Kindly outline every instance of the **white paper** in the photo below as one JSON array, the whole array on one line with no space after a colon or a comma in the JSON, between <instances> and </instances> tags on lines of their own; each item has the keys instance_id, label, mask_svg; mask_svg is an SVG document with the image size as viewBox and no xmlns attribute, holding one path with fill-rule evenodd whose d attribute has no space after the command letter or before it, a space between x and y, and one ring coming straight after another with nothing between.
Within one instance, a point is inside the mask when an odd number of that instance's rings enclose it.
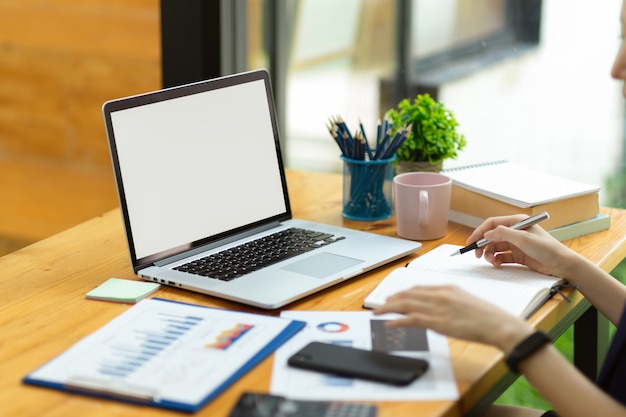
<instances>
[{"instance_id":1,"label":"white paper","mask_svg":"<svg viewBox=\"0 0 626 417\"><path fill-rule=\"evenodd\" d=\"M515 264L507 264L497 267L483 258L476 258L473 252L455 256L449 256L454 252L463 247L458 245L442 244L413 260L407 267L424 271L437 271L442 273L464 277L480 277L494 281L502 281L522 284L539 288L549 287L562 279L537 272L523 265Z\"/></svg>"},{"instance_id":2,"label":"white paper","mask_svg":"<svg viewBox=\"0 0 626 417\"><path fill-rule=\"evenodd\" d=\"M410 262L408 266L393 270L365 299L365 306L372 308L380 307L389 296L416 286L456 285L473 295L497 306L515 316L525 317L537 308L550 294L550 288L562 280L558 278L542 274L521 265L504 265L497 268L482 258L477 258L471 253L451 257L450 255L462 246L443 244Z\"/></svg>"},{"instance_id":3,"label":"white paper","mask_svg":"<svg viewBox=\"0 0 626 417\"><path fill-rule=\"evenodd\" d=\"M600 191L600 186L587 184L535 170L507 161L498 161L498 162L454 168L441 172L451 178L456 185L467 189L519 207L530 207L558 200Z\"/></svg>"},{"instance_id":4,"label":"white paper","mask_svg":"<svg viewBox=\"0 0 626 417\"><path fill-rule=\"evenodd\" d=\"M386 401L451 400L458 398L458 392L451 364L447 338L430 330L412 329L426 337L416 342L415 338L407 339L404 330L386 333L379 340L384 339L386 347L395 346L391 353L426 359L429 363L429 369L426 373L411 384L405 387L342 377L289 367L287 363L288 358L311 341L317 341L342 344L364 349L372 349L372 328L380 330L372 321L383 321L399 316L393 315L375 316L369 311L282 311L281 317L308 322L307 326L277 350L275 354L271 386L271 393L301 400L356 400Z\"/></svg>"},{"instance_id":5,"label":"white paper","mask_svg":"<svg viewBox=\"0 0 626 417\"><path fill-rule=\"evenodd\" d=\"M152 299L145 299L94 333L83 339L71 348L28 376L34 379L63 384L68 384L116 393L144 394L156 401L165 400L190 404L197 404L222 384L235 372L256 355L291 322L274 317L236 312Z\"/></svg>"}]
</instances>

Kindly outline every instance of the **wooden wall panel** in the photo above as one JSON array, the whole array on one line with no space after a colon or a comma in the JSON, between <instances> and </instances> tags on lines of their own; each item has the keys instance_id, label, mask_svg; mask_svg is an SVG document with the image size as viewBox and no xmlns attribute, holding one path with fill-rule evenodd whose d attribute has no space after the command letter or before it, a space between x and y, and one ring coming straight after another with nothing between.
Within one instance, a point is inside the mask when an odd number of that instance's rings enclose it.
<instances>
[{"instance_id":1,"label":"wooden wall panel","mask_svg":"<svg viewBox=\"0 0 626 417\"><path fill-rule=\"evenodd\" d=\"M15 240L37 240L117 206L101 109L106 100L153 90L161 87L160 60L159 0L0 0L0 176L6 177L0 183L0 236L10 236Z\"/></svg>"},{"instance_id":2,"label":"wooden wall panel","mask_svg":"<svg viewBox=\"0 0 626 417\"><path fill-rule=\"evenodd\" d=\"M157 0L0 0L0 42L34 49L51 50L73 54L121 56L150 60L159 56L158 32L159 4Z\"/></svg>"},{"instance_id":3,"label":"wooden wall panel","mask_svg":"<svg viewBox=\"0 0 626 417\"><path fill-rule=\"evenodd\" d=\"M87 170L108 169L108 153L102 124L101 107L103 102L109 99L160 88L160 53L158 0L111 1L97 0L16 0L0 2L0 112L0 158L32 158L56 165L79 166Z\"/></svg>"}]
</instances>

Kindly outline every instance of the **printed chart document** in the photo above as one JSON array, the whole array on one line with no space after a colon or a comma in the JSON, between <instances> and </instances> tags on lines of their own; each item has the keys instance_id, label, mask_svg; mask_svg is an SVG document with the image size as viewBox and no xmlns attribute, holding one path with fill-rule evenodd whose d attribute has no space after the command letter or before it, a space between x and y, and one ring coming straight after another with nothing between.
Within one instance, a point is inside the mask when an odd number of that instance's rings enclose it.
<instances>
[{"instance_id":1,"label":"printed chart document","mask_svg":"<svg viewBox=\"0 0 626 417\"><path fill-rule=\"evenodd\" d=\"M564 281L563 279L542 274L521 265L504 265L497 268L482 258L476 258L472 252L453 257L449 255L463 246L444 244L420 256L406 266L393 271L365 298L364 307L375 308L383 305L388 296L419 285L456 285L477 297L494 304L514 315L521 317L528 317L547 300Z\"/></svg>"},{"instance_id":2,"label":"printed chart document","mask_svg":"<svg viewBox=\"0 0 626 417\"><path fill-rule=\"evenodd\" d=\"M459 398L451 363L447 338L434 332L416 327L410 328L390 329L385 326L385 321L399 316L395 315L374 316L371 311L282 311L281 317L307 323L306 327L277 350L274 356L273 372L270 390L272 394L285 396L289 398L302 400L407 401L432 400L447 400ZM427 372L408 386L402 387L383 383L373 382L294 368L287 365L288 358L311 341L317 341L388 352L395 354L421 358L429 361L429 368Z\"/></svg>"},{"instance_id":3,"label":"printed chart document","mask_svg":"<svg viewBox=\"0 0 626 417\"><path fill-rule=\"evenodd\" d=\"M145 299L43 366L26 376L23 382L59 389L148 404L160 407L192 412L198 410L304 326L304 323L282 318L210 308L158 299Z\"/></svg>"}]
</instances>

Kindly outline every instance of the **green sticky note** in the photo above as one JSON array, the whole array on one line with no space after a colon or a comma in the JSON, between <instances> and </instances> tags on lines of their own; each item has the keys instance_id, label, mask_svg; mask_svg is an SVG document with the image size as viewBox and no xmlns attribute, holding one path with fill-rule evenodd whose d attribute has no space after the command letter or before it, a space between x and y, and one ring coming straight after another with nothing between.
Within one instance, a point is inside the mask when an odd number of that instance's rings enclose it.
<instances>
[{"instance_id":1,"label":"green sticky note","mask_svg":"<svg viewBox=\"0 0 626 417\"><path fill-rule=\"evenodd\" d=\"M127 303L135 303L139 301L157 290L161 284L148 282L128 280L116 278L111 278L85 295L89 299L102 300Z\"/></svg>"}]
</instances>

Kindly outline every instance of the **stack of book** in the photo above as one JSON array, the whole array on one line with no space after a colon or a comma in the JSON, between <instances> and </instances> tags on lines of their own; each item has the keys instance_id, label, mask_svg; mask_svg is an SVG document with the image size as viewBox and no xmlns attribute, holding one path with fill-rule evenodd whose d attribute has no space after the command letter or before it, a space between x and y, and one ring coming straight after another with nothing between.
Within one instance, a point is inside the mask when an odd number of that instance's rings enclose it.
<instances>
[{"instance_id":1,"label":"stack of book","mask_svg":"<svg viewBox=\"0 0 626 417\"><path fill-rule=\"evenodd\" d=\"M523 213L529 216L546 210L551 217L541 225L559 240L565 240L606 229L610 226L610 217L599 211L599 186L587 184L538 171L507 161L498 161L488 163L448 169L441 172L453 180L449 220L475 228L488 217Z\"/></svg>"}]
</instances>

